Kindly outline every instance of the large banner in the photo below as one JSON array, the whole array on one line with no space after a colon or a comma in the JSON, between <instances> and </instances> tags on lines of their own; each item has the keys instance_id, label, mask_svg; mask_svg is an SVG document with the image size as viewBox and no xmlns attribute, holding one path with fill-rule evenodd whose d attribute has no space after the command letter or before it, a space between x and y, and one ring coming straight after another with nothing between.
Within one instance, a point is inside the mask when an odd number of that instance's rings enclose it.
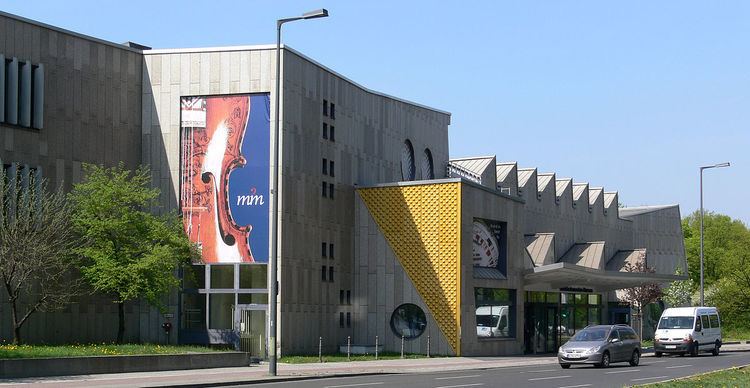
<instances>
[{"instance_id":1,"label":"large banner","mask_svg":"<svg viewBox=\"0 0 750 388\"><path fill-rule=\"evenodd\" d=\"M182 97L181 104L181 205L185 229L190 239L199 245L204 263L268 262L269 237L269 189L270 109L269 94L198 97Z\"/></svg>"},{"instance_id":2,"label":"large banner","mask_svg":"<svg viewBox=\"0 0 750 388\"><path fill-rule=\"evenodd\" d=\"M507 275L507 238L506 223L493 220L474 218L473 225L473 264L477 267L487 267L499 269L503 275Z\"/></svg>"}]
</instances>

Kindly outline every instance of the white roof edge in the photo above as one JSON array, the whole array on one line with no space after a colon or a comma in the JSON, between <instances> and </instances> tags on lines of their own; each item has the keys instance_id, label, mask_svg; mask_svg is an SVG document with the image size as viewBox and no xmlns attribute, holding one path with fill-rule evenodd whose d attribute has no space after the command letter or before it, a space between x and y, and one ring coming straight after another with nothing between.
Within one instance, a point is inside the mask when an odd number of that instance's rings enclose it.
<instances>
[{"instance_id":1,"label":"white roof edge","mask_svg":"<svg viewBox=\"0 0 750 388\"><path fill-rule=\"evenodd\" d=\"M449 161L459 161L468 160L487 159L496 158L496 155L491 155L487 156L484 156L468 157L450 158Z\"/></svg>"},{"instance_id":2,"label":"white roof edge","mask_svg":"<svg viewBox=\"0 0 750 388\"><path fill-rule=\"evenodd\" d=\"M496 165L517 165L517 162L513 161L507 161L503 162L497 162Z\"/></svg>"},{"instance_id":3,"label":"white roof edge","mask_svg":"<svg viewBox=\"0 0 750 388\"><path fill-rule=\"evenodd\" d=\"M141 50L121 44L87 35L62 28L13 14L2 11L0 11L0 16L7 17L19 21L59 32L95 42L113 47L137 53L142 53L142 50Z\"/></svg>"},{"instance_id":4,"label":"white roof edge","mask_svg":"<svg viewBox=\"0 0 750 388\"><path fill-rule=\"evenodd\" d=\"M443 110L431 107L370 89L337 72L287 45L282 44L280 48L286 50L319 67L341 79L369 93L435 112L446 115L450 117L451 113ZM277 48L275 44L266 44L263 45L218 46L216 47L190 48L156 49L142 51L144 55L164 54L193 53L216 52L259 50L269 50Z\"/></svg>"}]
</instances>

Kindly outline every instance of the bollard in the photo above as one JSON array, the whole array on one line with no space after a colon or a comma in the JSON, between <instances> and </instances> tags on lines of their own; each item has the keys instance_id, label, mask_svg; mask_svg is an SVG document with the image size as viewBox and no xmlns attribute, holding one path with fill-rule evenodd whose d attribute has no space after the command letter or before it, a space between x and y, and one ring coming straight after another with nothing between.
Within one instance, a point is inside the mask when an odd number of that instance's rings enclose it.
<instances>
[{"instance_id":1,"label":"bollard","mask_svg":"<svg viewBox=\"0 0 750 388\"><path fill-rule=\"evenodd\" d=\"M428 334L427 339L427 358L430 358L430 345L431 345L430 341L430 337Z\"/></svg>"},{"instance_id":2,"label":"bollard","mask_svg":"<svg viewBox=\"0 0 750 388\"><path fill-rule=\"evenodd\" d=\"M404 357L404 337L402 334L401 339L401 359L405 358Z\"/></svg>"},{"instance_id":3,"label":"bollard","mask_svg":"<svg viewBox=\"0 0 750 388\"><path fill-rule=\"evenodd\" d=\"M323 362L322 355L322 337L323 336L319 337L319 362L321 363Z\"/></svg>"},{"instance_id":4,"label":"bollard","mask_svg":"<svg viewBox=\"0 0 750 388\"><path fill-rule=\"evenodd\" d=\"M378 355L379 355L378 351L379 343L379 338L377 335L375 338L375 360L378 360Z\"/></svg>"},{"instance_id":5,"label":"bollard","mask_svg":"<svg viewBox=\"0 0 750 388\"><path fill-rule=\"evenodd\" d=\"M347 336L347 361L351 361L350 357L351 343L351 337L349 336Z\"/></svg>"}]
</instances>

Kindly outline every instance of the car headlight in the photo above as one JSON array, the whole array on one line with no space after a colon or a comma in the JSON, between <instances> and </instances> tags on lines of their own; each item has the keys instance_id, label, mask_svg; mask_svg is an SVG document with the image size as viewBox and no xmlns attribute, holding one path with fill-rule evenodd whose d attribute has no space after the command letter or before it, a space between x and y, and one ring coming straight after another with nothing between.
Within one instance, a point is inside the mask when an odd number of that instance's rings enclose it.
<instances>
[{"instance_id":1,"label":"car headlight","mask_svg":"<svg viewBox=\"0 0 750 388\"><path fill-rule=\"evenodd\" d=\"M597 346L589 349L584 352L585 355L589 355L597 352L600 350L601 346Z\"/></svg>"}]
</instances>

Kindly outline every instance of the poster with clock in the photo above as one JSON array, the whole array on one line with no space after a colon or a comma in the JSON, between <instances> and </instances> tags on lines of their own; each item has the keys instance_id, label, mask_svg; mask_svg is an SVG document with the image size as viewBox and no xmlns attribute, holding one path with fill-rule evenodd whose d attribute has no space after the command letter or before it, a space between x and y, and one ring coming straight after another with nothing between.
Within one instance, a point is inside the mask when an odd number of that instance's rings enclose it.
<instances>
[{"instance_id":1,"label":"poster with clock","mask_svg":"<svg viewBox=\"0 0 750 388\"><path fill-rule=\"evenodd\" d=\"M476 218L473 220L473 265L479 267L495 268L501 271L505 276L507 271L507 223L498 221Z\"/></svg>"}]
</instances>

